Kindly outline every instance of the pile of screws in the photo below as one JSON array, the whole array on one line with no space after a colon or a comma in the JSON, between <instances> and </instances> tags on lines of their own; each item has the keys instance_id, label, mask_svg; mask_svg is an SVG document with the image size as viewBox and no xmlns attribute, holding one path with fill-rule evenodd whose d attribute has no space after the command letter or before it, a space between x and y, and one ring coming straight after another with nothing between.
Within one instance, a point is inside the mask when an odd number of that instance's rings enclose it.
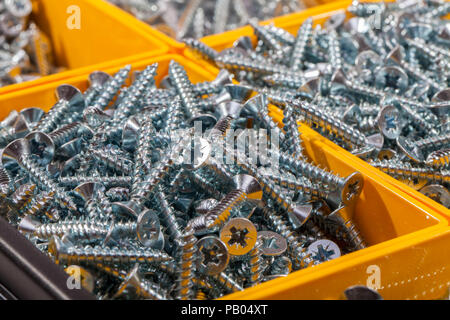
<instances>
[{"instance_id":1,"label":"pile of screws","mask_svg":"<svg viewBox=\"0 0 450 320\"><path fill-rule=\"evenodd\" d=\"M233 72L239 81L264 95L273 104L284 110L285 114L292 112L297 120L305 123L352 153L368 161L375 167L410 185L450 209L450 91L447 87L450 80L450 25L442 18L450 12L450 2L412 0L393 3L362 3L355 1L347 10L354 15L348 19L346 12L337 13L328 19L324 26L314 26L311 17L301 25L296 37L277 27L252 24L257 40L255 48L250 37L241 37L229 48L220 53L196 40L190 39L185 41L192 50L217 66Z\"/></svg>"},{"instance_id":2,"label":"pile of screws","mask_svg":"<svg viewBox=\"0 0 450 320\"><path fill-rule=\"evenodd\" d=\"M112 3L132 14L137 18L153 26L159 30L175 38L181 39L188 37L200 38L212 34L220 33L228 30L232 30L242 26L248 24L251 19L264 20L302 10L305 6L303 0L217 0L213 1L191 0L108 0Z\"/></svg>"},{"instance_id":3,"label":"pile of screws","mask_svg":"<svg viewBox=\"0 0 450 320\"><path fill-rule=\"evenodd\" d=\"M53 73L53 69L51 55L50 41L38 28L33 22L29 22L29 16L32 10L32 6L30 0L0 0L0 87L25 81L33 80L42 76Z\"/></svg>"},{"instance_id":4,"label":"pile of screws","mask_svg":"<svg viewBox=\"0 0 450 320\"><path fill-rule=\"evenodd\" d=\"M35 107L12 113L2 123L1 141L2 145L0 179L1 213L39 248L72 274L78 270L85 280L85 286L99 298L192 299L216 298L321 263L367 246L352 219L354 206L363 188L363 176L357 172L343 178L311 163L302 149L294 117L285 115L285 130L279 129L268 116L268 101L262 94L251 97L253 89L233 84L231 75L223 69L214 81L192 84L181 64L171 61L168 73L157 89L155 82L157 63L134 75L135 79L129 87L123 87L130 71L129 65L112 77L99 71L90 75L90 89L83 93L73 86L61 85L57 90L58 102L46 113ZM260 141L270 141L270 148L264 148L265 143L239 145L257 131Z\"/></svg>"}]
</instances>

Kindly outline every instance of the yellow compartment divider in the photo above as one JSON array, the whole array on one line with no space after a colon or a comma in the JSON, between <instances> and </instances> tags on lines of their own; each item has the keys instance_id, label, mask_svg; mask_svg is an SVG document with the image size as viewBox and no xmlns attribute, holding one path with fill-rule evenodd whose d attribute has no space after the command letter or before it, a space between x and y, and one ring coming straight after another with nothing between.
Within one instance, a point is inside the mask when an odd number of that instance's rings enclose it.
<instances>
[{"instance_id":1,"label":"yellow compartment divider","mask_svg":"<svg viewBox=\"0 0 450 320\"><path fill-rule=\"evenodd\" d=\"M446 282L450 281L450 271L444 268L450 266L450 252L444 252L450 238L448 221L437 207L417 200L399 187L385 182L377 170L353 157L348 157L335 145L308 127L301 125L300 129L307 154L317 163L343 176L356 171L360 171L364 178L364 186L363 191L355 207L354 219L369 247L309 269L297 271L284 278L271 281L223 298L230 299L279 299L283 298L296 299L321 299L338 298L340 293L349 285L366 283L368 267L381 269L380 292L385 298L397 299L410 298L435 298L444 292ZM88 87L87 73L75 77L9 93L0 96L0 118L6 116L10 110L36 106L48 108L56 102L54 92L58 85L65 83L72 84L84 90ZM159 63L157 83L167 74L169 63L173 59L185 67L192 82L209 81L216 77L218 70L210 66L201 66L181 56L171 54L136 61L131 63L133 70L140 70L155 62ZM101 69L111 74L118 71L123 64ZM279 122L283 114L278 110L272 110L271 114Z\"/></svg>"},{"instance_id":2,"label":"yellow compartment divider","mask_svg":"<svg viewBox=\"0 0 450 320\"><path fill-rule=\"evenodd\" d=\"M169 46L162 40L162 36L155 30L143 30L136 19L114 6L104 1L94 0L33 0L33 10L31 18L36 24L50 39L53 55L57 66L66 69L64 71L34 80L0 88L0 95L84 74L93 68L98 69L110 67L118 64L140 60L146 57L162 55L169 52Z\"/></svg>"}]
</instances>

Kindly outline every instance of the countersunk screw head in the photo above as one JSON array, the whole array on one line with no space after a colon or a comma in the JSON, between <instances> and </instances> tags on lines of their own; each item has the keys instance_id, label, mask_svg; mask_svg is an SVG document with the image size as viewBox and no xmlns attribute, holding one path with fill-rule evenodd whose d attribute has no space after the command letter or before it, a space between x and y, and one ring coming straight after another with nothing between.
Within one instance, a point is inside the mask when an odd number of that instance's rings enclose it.
<instances>
[{"instance_id":1,"label":"countersunk screw head","mask_svg":"<svg viewBox=\"0 0 450 320\"><path fill-rule=\"evenodd\" d=\"M86 202L93 199L97 194L98 192L102 192L106 189L105 188L102 184L94 182L87 182L77 186L74 190L74 192L78 195Z\"/></svg>"},{"instance_id":2,"label":"countersunk screw head","mask_svg":"<svg viewBox=\"0 0 450 320\"><path fill-rule=\"evenodd\" d=\"M330 240L325 239L321 239L312 243L308 246L307 253L315 260L322 262L328 261L340 257L341 253L340 249L337 244Z\"/></svg>"},{"instance_id":3,"label":"countersunk screw head","mask_svg":"<svg viewBox=\"0 0 450 320\"><path fill-rule=\"evenodd\" d=\"M362 174L358 172L354 172L345 179L343 187L341 193L341 199L343 204L347 206L351 204L357 200L362 191L364 184L364 180Z\"/></svg>"},{"instance_id":4,"label":"countersunk screw head","mask_svg":"<svg viewBox=\"0 0 450 320\"><path fill-rule=\"evenodd\" d=\"M216 237L212 236L207 236L197 241L197 249L199 254L199 258L197 264L198 269L200 272L210 276L219 274L227 267L229 260L229 255L226 244Z\"/></svg>"},{"instance_id":5,"label":"countersunk screw head","mask_svg":"<svg viewBox=\"0 0 450 320\"><path fill-rule=\"evenodd\" d=\"M33 125L39 122L44 115L46 113L40 108L35 107L32 107L21 110L20 113L24 118L24 119L28 125Z\"/></svg>"},{"instance_id":6,"label":"countersunk screw head","mask_svg":"<svg viewBox=\"0 0 450 320\"><path fill-rule=\"evenodd\" d=\"M444 187L440 185L428 185L419 190L421 191L420 192L430 198L442 204L445 208L450 208L450 192Z\"/></svg>"},{"instance_id":7,"label":"countersunk screw head","mask_svg":"<svg viewBox=\"0 0 450 320\"><path fill-rule=\"evenodd\" d=\"M391 139L396 139L400 136L402 128L400 119L401 115L397 108L391 105L387 105L382 108L379 113L377 117L377 121L379 129L386 138Z\"/></svg>"},{"instance_id":8,"label":"countersunk screw head","mask_svg":"<svg viewBox=\"0 0 450 320\"><path fill-rule=\"evenodd\" d=\"M55 151L55 147L53 141L50 136L44 133L40 132L31 132L24 138L28 143L31 153L37 155L39 158L38 163L42 165L46 165L52 161Z\"/></svg>"},{"instance_id":9,"label":"countersunk screw head","mask_svg":"<svg viewBox=\"0 0 450 320\"><path fill-rule=\"evenodd\" d=\"M104 72L100 71L95 71L91 73L88 78L89 80L90 86L95 87L101 87L107 83L108 81L112 79L112 77L108 74Z\"/></svg>"},{"instance_id":10,"label":"countersunk screw head","mask_svg":"<svg viewBox=\"0 0 450 320\"><path fill-rule=\"evenodd\" d=\"M161 250L164 246L164 237L161 238L161 232L159 219L156 212L152 210L148 209L140 213L137 220L137 231L136 229L138 239L143 246Z\"/></svg>"},{"instance_id":11,"label":"countersunk screw head","mask_svg":"<svg viewBox=\"0 0 450 320\"><path fill-rule=\"evenodd\" d=\"M32 5L30 1L31 0L4 0L4 5L7 11L14 16L20 18L22 18L27 16L31 13L32 9Z\"/></svg>"},{"instance_id":12,"label":"countersunk screw head","mask_svg":"<svg viewBox=\"0 0 450 320\"><path fill-rule=\"evenodd\" d=\"M397 145L400 149L407 157L415 162L423 162L425 159L423 154L421 151L415 144L405 137L401 136L400 136L396 139Z\"/></svg>"},{"instance_id":13,"label":"countersunk screw head","mask_svg":"<svg viewBox=\"0 0 450 320\"><path fill-rule=\"evenodd\" d=\"M245 218L235 218L230 220L222 229L220 233L220 238L225 244L230 254L239 256L244 255L251 251L255 245L257 240L257 232L256 228L252 222Z\"/></svg>"},{"instance_id":14,"label":"countersunk screw head","mask_svg":"<svg viewBox=\"0 0 450 320\"><path fill-rule=\"evenodd\" d=\"M262 188L258 180L252 176L245 174L240 174L233 177L233 181L235 189L244 191L247 196L247 199L257 204L262 198L263 193Z\"/></svg>"},{"instance_id":15,"label":"countersunk screw head","mask_svg":"<svg viewBox=\"0 0 450 320\"><path fill-rule=\"evenodd\" d=\"M70 103L71 111L77 112L84 108L84 102L83 95L79 89L71 85L65 84L58 86L55 93L58 100L66 101Z\"/></svg>"},{"instance_id":16,"label":"countersunk screw head","mask_svg":"<svg viewBox=\"0 0 450 320\"><path fill-rule=\"evenodd\" d=\"M299 204L294 207L294 210L288 213L289 220L295 229L299 228L307 222L311 216L313 212L313 206L309 204L305 205L303 205Z\"/></svg>"},{"instance_id":17,"label":"countersunk screw head","mask_svg":"<svg viewBox=\"0 0 450 320\"><path fill-rule=\"evenodd\" d=\"M266 256L278 256L284 253L287 249L287 242L285 238L279 234L275 232L271 231L260 231L257 236L259 241L261 242L261 247L259 248L262 254Z\"/></svg>"}]
</instances>

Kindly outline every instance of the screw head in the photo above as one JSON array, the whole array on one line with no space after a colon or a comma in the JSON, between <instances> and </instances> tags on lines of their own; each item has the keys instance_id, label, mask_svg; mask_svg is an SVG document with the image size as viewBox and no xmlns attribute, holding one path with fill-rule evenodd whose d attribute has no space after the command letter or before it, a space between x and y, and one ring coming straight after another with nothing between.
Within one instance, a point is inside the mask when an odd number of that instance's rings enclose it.
<instances>
[{"instance_id":1,"label":"screw head","mask_svg":"<svg viewBox=\"0 0 450 320\"><path fill-rule=\"evenodd\" d=\"M378 66L382 65L383 63L382 59L378 54L371 50L366 50L361 52L356 56L355 63L356 70L360 73L361 73L365 70L370 70L371 72L375 70Z\"/></svg>"},{"instance_id":2,"label":"screw head","mask_svg":"<svg viewBox=\"0 0 450 320\"><path fill-rule=\"evenodd\" d=\"M191 159L190 163L184 166L188 169L195 170L207 164L212 152L212 147L210 143L206 139L202 138L195 138L190 141L191 142L187 147L184 152L190 152L190 159Z\"/></svg>"},{"instance_id":3,"label":"screw head","mask_svg":"<svg viewBox=\"0 0 450 320\"><path fill-rule=\"evenodd\" d=\"M229 260L229 255L227 247L224 242L217 238L213 236L207 236L197 241L196 247L198 251L199 257L197 264L198 270L202 273L210 276L219 274L227 267Z\"/></svg>"},{"instance_id":4,"label":"screw head","mask_svg":"<svg viewBox=\"0 0 450 320\"><path fill-rule=\"evenodd\" d=\"M137 137L138 133L140 129L140 124L137 119L134 116L129 118L126 122L124 127L122 131L122 146L125 150L130 152L134 152L136 147Z\"/></svg>"},{"instance_id":5,"label":"screw head","mask_svg":"<svg viewBox=\"0 0 450 320\"><path fill-rule=\"evenodd\" d=\"M112 79L112 77L108 74L104 72L100 71L95 71L91 73L88 78L89 80L90 86L95 87L103 87L108 81Z\"/></svg>"},{"instance_id":6,"label":"screw head","mask_svg":"<svg viewBox=\"0 0 450 320\"><path fill-rule=\"evenodd\" d=\"M387 105L382 108L379 113L377 117L377 121L378 127L381 132L386 138L391 139L396 139L400 136L402 128L401 125L401 115L395 106L391 105Z\"/></svg>"},{"instance_id":7,"label":"screw head","mask_svg":"<svg viewBox=\"0 0 450 320\"><path fill-rule=\"evenodd\" d=\"M446 208L450 208L450 192L444 187L440 185L428 185L419 190L421 191L420 192L430 198L441 204Z\"/></svg>"},{"instance_id":8,"label":"screw head","mask_svg":"<svg viewBox=\"0 0 450 320\"><path fill-rule=\"evenodd\" d=\"M140 213L137 220L137 235L138 239L143 246L152 248L160 250L164 247L164 239L161 235L160 222L156 212L152 210L148 209Z\"/></svg>"},{"instance_id":9,"label":"screw head","mask_svg":"<svg viewBox=\"0 0 450 320\"><path fill-rule=\"evenodd\" d=\"M220 238L225 244L227 248L229 253L237 256L244 255L253 249L256 243L257 239L257 232L256 228L253 223L249 220L245 218L235 218L228 221L222 229L220 233Z\"/></svg>"},{"instance_id":10,"label":"screw head","mask_svg":"<svg viewBox=\"0 0 450 320\"><path fill-rule=\"evenodd\" d=\"M28 125L32 125L38 123L44 115L45 113L41 108L33 107L29 107L31 108L27 108L20 111L20 113L24 118L24 119Z\"/></svg>"},{"instance_id":11,"label":"screw head","mask_svg":"<svg viewBox=\"0 0 450 320\"><path fill-rule=\"evenodd\" d=\"M382 89L389 87L396 89L402 92L406 91L409 85L409 78L407 74L403 70L396 66L387 66L379 69L375 74L375 83L377 88Z\"/></svg>"},{"instance_id":12,"label":"screw head","mask_svg":"<svg viewBox=\"0 0 450 320\"><path fill-rule=\"evenodd\" d=\"M37 228L39 228L42 224L41 222L34 218L30 216L26 216L22 218L18 226L18 228L21 232L25 233L29 233L31 234L35 232Z\"/></svg>"},{"instance_id":13,"label":"screw head","mask_svg":"<svg viewBox=\"0 0 450 320\"><path fill-rule=\"evenodd\" d=\"M82 184L81 184L74 189L74 192L78 195L86 202L92 199L96 196L98 192L104 192L105 188L102 184L94 182L87 182Z\"/></svg>"},{"instance_id":14,"label":"screw head","mask_svg":"<svg viewBox=\"0 0 450 320\"><path fill-rule=\"evenodd\" d=\"M307 252L314 260L322 262L331 261L329 260L335 259L341 256L341 251L337 244L330 240L325 239L321 239L311 243L308 247Z\"/></svg>"},{"instance_id":15,"label":"screw head","mask_svg":"<svg viewBox=\"0 0 450 320\"><path fill-rule=\"evenodd\" d=\"M253 89L247 86L243 85L228 84L228 85L223 86L230 95L232 100L242 103L243 103L250 97L253 92Z\"/></svg>"},{"instance_id":16,"label":"screw head","mask_svg":"<svg viewBox=\"0 0 450 320\"><path fill-rule=\"evenodd\" d=\"M309 219L311 216L313 212L313 206L309 204L303 205L300 204L295 206L293 211L289 212L288 215L289 220L292 224L295 229L299 228L305 224Z\"/></svg>"},{"instance_id":17,"label":"screw head","mask_svg":"<svg viewBox=\"0 0 450 320\"><path fill-rule=\"evenodd\" d=\"M15 170L19 164L22 156L26 156L30 154L28 142L24 139L16 139L10 143L3 149L2 154L2 162L3 166L6 170L11 171Z\"/></svg>"},{"instance_id":18,"label":"screw head","mask_svg":"<svg viewBox=\"0 0 450 320\"><path fill-rule=\"evenodd\" d=\"M55 151L55 147L53 141L47 134L40 132L31 132L24 138L28 143L28 147L31 153L38 156L37 162L41 165L46 165L52 161Z\"/></svg>"},{"instance_id":19,"label":"screw head","mask_svg":"<svg viewBox=\"0 0 450 320\"><path fill-rule=\"evenodd\" d=\"M67 101L73 111L78 111L84 108L85 106L84 102L83 95L79 89L71 85L64 84L59 86L58 86L56 90L56 96L58 100L60 100Z\"/></svg>"},{"instance_id":20,"label":"screw head","mask_svg":"<svg viewBox=\"0 0 450 320\"><path fill-rule=\"evenodd\" d=\"M11 14L16 17L21 18L28 16L32 11L32 5L30 0L5 0L4 3L5 9Z\"/></svg>"},{"instance_id":21,"label":"screw head","mask_svg":"<svg viewBox=\"0 0 450 320\"><path fill-rule=\"evenodd\" d=\"M135 264L133 268L131 270L127 275L125 279L121 284L118 289L113 298L127 297L131 297L138 298L140 295L140 289L142 280L139 274L139 264Z\"/></svg>"},{"instance_id":22,"label":"screw head","mask_svg":"<svg viewBox=\"0 0 450 320\"><path fill-rule=\"evenodd\" d=\"M400 136L396 139L397 145L400 149L407 157L415 162L422 162L425 160L423 154L420 149L416 146L410 140L405 137L401 136Z\"/></svg>"},{"instance_id":23,"label":"screw head","mask_svg":"<svg viewBox=\"0 0 450 320\"><path fill-rule=\"evenodd\" d=\"M247 195L247 199L253 202L258 203L262 198L263 193L262 188L258 180L252 176L245 174L241 174L233 176L233 181L235 188L244 191Z\"/></svg>"},{"instance_id":24,"label":"screw head","mask_svg":"<svg viewBox=\"0 0 450 320\"><path fill-rule=\"evenodd\" d=\"M394 158L397 156L397 152L391 149L382 149L378 154L378 160L389 160Z\"/></svg>"},{"instance_id":25,"label":"screw head","mask_svg":"<svg viewBox=\"0 0 450 320\"><path fill-rule=\"evenodd\" d=\"M344 10L343 12L339 12L335 14L332 15L324 24L327 30L336 30L340 28L344 23L346 19L346 14ZM308 18L308 19L304 21L306 22L309 20L311 20L308 22L312 24L312 18Z\"/></svg>"},{"instance_id":26,"label":"screw head","mask_svg":"<svg viewBox=\"0 0 450 320\"><path fill-rule=\"evenodd\" d=\"M358 172L354 172L345 179L344 185L341 192L341 200L343 204L347 206L355 202L359 197L363 189L364 183L363 175Z\"/></svg>"},{"instance_id":27,"label":"screw head","mask_svg":"<svg viewBox=\"0 0 450 320\"><path fill-rule=\"evenodd\" d=\"M275 232L269 231L260 231L257 235L258 240L262 243L260 249L262 254L266 256L278 256L284 253L287 249L287 243L286 239L279 234Z\"/></svg>"},{"instance_id":28,"label":"screw head","mask_svg":"<svg viewBox=\"0 0 450 320\"><path fill-rule=\"evenodd\" d=\"M106 119L110 118L110 117L107 113L100 109L101 108L89 106L83 112L83 118L87 124L88 123L91 127L95 128L101 125Z\"/></svg>"}]
</instances>

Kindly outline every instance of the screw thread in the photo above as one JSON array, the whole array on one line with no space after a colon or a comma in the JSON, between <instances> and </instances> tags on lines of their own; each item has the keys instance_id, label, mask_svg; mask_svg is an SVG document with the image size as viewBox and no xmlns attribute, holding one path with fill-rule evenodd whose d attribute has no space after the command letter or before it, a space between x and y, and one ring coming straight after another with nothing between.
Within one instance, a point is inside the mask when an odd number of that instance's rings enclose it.
<instances>
[{"instance_id":1,"label":"screw thread","mask_svg":"<svg viewBox=\"0 0 450 320\"><path fill-rule=\"evenodd\" d=\"M181 228L177 221L173 210L167 199L165 193L160 190L155 193L155 199L158 204L160 209L158 213L160 220L166 229L170 240L175 242L175 239L181 238L182 236Z\"/></svg>"},{"instance_id":2,"label":"screw thread","mask_svg":"<svg viewBox=\"0 0 450 320\"><path fill-rule=\"evenodd\" d=\"M329 54L330 58L329 59L332 63L334 68L337 69L342 69L344 63L343 62L339 41L338 42L336 31L333 30L329 32L328 37L328 46Z\"/></svg>"},{"instance_id":3,"label":"screw thread","mask_svg":"<svg viewBox=\"0 0 450 320\"><path fill-rule=\"evenodd\" d=\"M74 187L82 183L91 182L103 184L106 188L117 187L127 187L131 184L132 178L131 176L104 176L100 177L79 175L75 176L59 177L59 184L66 187Z\"/></svg>"},{"instance_id":4,"label":"screw thread","mask_svg":"<svg viewBox=\"0 0 450 320\"><path fill-rule=\"evenodd\" d=\"M215 198L222 198L221 194L216 187L212 181L212 177L208 176L202 175L196 172L190 171L189 173L189 177L192 183L193 183L203 191Z\"/></svg>"},{"instance_id":5,"label":"screw thread","mask_svg":"<svg viewBox=\"0 0 450 320\"><path fill-rule=\"evenodd\" d=\"M336 219L343 228L343 231L345 231L346 237L347 242L351 244L355 249L360 250L366 248L367 246L360 234L359 228L349 219L345 218L341 211L339 211L333 215L333 220Z\"/></svg>"},{"instance_id":6,"label":"screw thread","mask_svg":"<svg viewBox=\"0 0 450 320\"><path fill-rule=\"evenodd\" d=\"M19 187L10 197L6 198L8 202L9 206L10 206L18 210L19 210L25 206L31 200L34 195L34 190L36 189L36 185L34 184L24 184Z\"/></svg>"},{"instance_id":7,"label":"screw thread","mask_svg":"<svg viewBox=\"0 0 450 320\"><path fill-rule=\"evenodd\" d=\"M220 287L221 288L226 290L229 292L236 292L245 290L243 288L231 274L225 272L221 272L221 273L215 276L211 277Z\"/></svg>"},{"instance_id":8,"label":"screw thread","mask_svg":"<svg viewBox=\"0 0 450 320\"><path fill-rule=\"evenodd\" d=\"M106 191L106 196L109 198L111 202L118 202L127 201L129 198L129 189L125 187L112 187Z\"/></svg>"},{"instance_id":9,"label":"screw thread","mask_svg":"<svg viewBox=\"0 0 450 320\"><path fill-rule=\"evenodd\" d=\"M56 149L57 148L58 148L65 143L75 138L76 137L81 126L81 123L77 122L72 122L56 130L51 132L49 135L52 139Z\"/></svg>"},{"instance_id":10,"label":"screw thread","mask_svg":"<svg viewBox=\"0 0 450 320\"><path fill-rule=\"evenodd\" d=\"M137 111L142 104L141 101L144 94L147 89L155 83L154 79L158 66L157 62L154 64L149 66L143 71L139 75L137 79L133 83L127 90L128 94L125 100L117 106L116 110L114 114L114 120L121 120L125 119L133 113Z\"/></svg>"},{"instance_id":11,"label":"screw thread","mask_svg":"<svg viewBox=\"0 0 450 320\"><path fill-rule=\"evenodd\" d=\"M221 33L225 31L228 19L230 9L229 11L230 0L217 0L214 10L214 15L213 19L214 23L213 28L213 33Z\"/></svg>"},{"instance_id":12,"label":"screw thread","mask_svg":"<svg viewBox=\"0 0 450 320\"><path fill-rule=\"evenodd\" d=\"M420 149L423 150L438 150L447 146L450 145L450 131L449 133L441 134L418 140L413 143Z\"/></svg>"},{"instance_id":13,"label":"screw thread","mask_svg":"<svg viewBox=\"0 0 450 320\"><path fill-rule=\"evenodd\" d=\"M171 61L169 69L169 75L172 80L175 87L180 98L185 111L188 118L192 118L196 111L196 100L193 93L193 87L189 79L185 70L181 65L174 61Z\"/></svg>"},{"instance_id":14,"label":"screw thread","mask_svg":"<svg viewBox=\"0 0 450 320\"><path fill-rule=\"evenodd\" d=\"M292 255L294 263L297 268L305 268L317 263L306 252L303 241L299 241L295 235L292 229L288 226L286 221L282 217L278 215L274 212L267 208L263 208L263 217L273 230L278 233L286 239Z\"/></svg>"},{"instance_id":15,"label":"screw thread","mask_svg":"<svg viewBox=\"0 0 450 320\"><path fill-rule=\"evenodd\" d=\"M52 202L54 196L54 192L42 192L42 193L32 199L29 204L28 204L23 208L20 210L23 215L28 216L35 216L40 212L44 211L49 207Z\"/></svg>"},{"instance_id":16,"label":"screw thread","mask_svg":"<svg viewBox=\"0 0 450 320\"><path fill-rule=\"evenodd\" d=\"M68 194L50 179L47 173L43 170L34 162L30 159L26 157L21 157L19 161L22 166L28 173L33 181L42 188L51 192L53 192L55 197L63 208L67 208L70 210L76 210L76 206L73 201Z\"/></svg>"},{"instance_id":17,"label":"screw thread","mask_svg":"<svg viewBox=\"0 0 450 320\"><path fill-rule=\"evenodd\" d=\"M275 74L268 75L263 78L264 82L265 82L270 85L277 86L286 87L295 90L302 86L306 81L305 77L300 73L296 74L297 75L282 73L273 73Z\"/></svg>"},{"instance_id":18,"label":"screw thread","mask_svg":"<svg viewBox=\"0 0 450 320\"><path fill-rule=\"evenodd\" d=\"M295 40L297 39L287 31L281 28L276 27L273 25L266 25L262 27L273 36L274 39L286 45L290 46L294 45Z\"/></svg>"},{"instance_id":19,"label":"screw thread","mask_svg":"<svg viewBox=\"0 0 450 320\"><path fill-rule=\"evenodd\" d=\"M315 106L311 104L300 102L302 101L297 100L294 104L295 108L295 112L302 116L309 123L315 123L319 125L322 129L326 131L330 131L340 137L348 141L352 144L358 148L366 146L366 138L360 131L345 123L340 120L326 114L321 110Z\"/></svg>"},{"instance_id":20,"label":"screw thread","mask_svg":"<svg viewBox=\"0 0 450 320\"><path fill-rule=\"evenodd\" d=\"M69 102L64 100L60 100L46 113L43 116L37 125L35 131L43 132L48 133L52 131L56 128L63 118L67 112L69 107Z\"/></svg>"},{"instance_id":21,"label":"screw thread","mask_svg":"<svg viewBox=\"0 0 450 320\"><path fill-rule=\"evenodd\" d=\"M127 65L127 66L118 71L104 86L100 95L96 99L92 107L96 107L100 109L105 109L119 90L124 83L131 69L131 65Z\"/></svg>"},{"instance_id":22,"label":"screw thread","mask_svg":"<svg viewBox=\"0 0 450 320\"><path fill-rule=\"evenodd\" d=\"M154 250L149 248L142 249L138 248L128 249L121 249L116 247L110 248L95 246L86 246L82 248L63 246L52 252L55 257L57 263L67 264L100 263L107 265L114 264L127 265L131 265L138 262L142 264L156 264L167 261L172 261L173 258L163 252Z\"/></svg>"},{"instance_id":23,"label":"screw thread","mask_svg":"<svg viewBox=\"0 0 450 320\"><path fill-rule=\"evenodd\" d=\"M195 257L195 250L196 238L194 235L194 230L188 225L185 229L181 238L179 238L180 245L181 247L179 261L180 266L178 275L177 280L177 298L181 300L187 300L192 299L193 295L192 287L193 287L192 279L194 276L194 271L195 267L194 263Z\"/></svg>"},{"instance_id":24,"label":"screw thread","mask_svg":"<svg viewBox=\"0 0 450 320\"><path fill-rule=\"evenodd\" d=\"M231 215L232 210L236 208L240 205L247 199L247 195L244 191L239 189L235 189L228 193L213 209L209 211L207 215L208 225L209 229L217 226L221 226L227 222Z\"/></svg>"},{"instance_id":25,"label":"screw thread","mask_svg":"<svg viewBox=\"0 0 450 320\"><path fill-rule=\"evenodd\" d=\"M79 241L80 240L96 240L103 239L108 232L108 226L102 223L92 222L94 221L88 221L83 218L74 219L62 221L58 223L44 224L40 226L35 230L33 234L42 240L47 240L53 236L57 236L61 237L67 235L72 239Z\"/></svg>"},{"instance_id":26,"label":"screw thread","mask_svg":"<svg viewBox=\"0 0 450 320\"><path fill-rule=\"evenodd\" d=\"M261 251L260 249L262 245L260 240L258 240L255 245L253 249L249 252L249 272L250 270L249 284L250 286L254 286L260 283L262 278L262 270L261 266L262 262Z\"/></svg>"},{"instance_id":27,"label":"screw thread","mask_svg":"<svg viewBox=\"0 0 450 320\"><path fill-rule=\"evenodd\" d=\"M100 162L105 165L110 169L115 171L119 173L122 173L127 175L131 175L133 171L133 163L131 160L124 158L124 154L118 149L111 146L107 146L106 148L99 149L91 148L91 155Z\"/></svg>"},{"instance_id":28,"label":"screw thread","mask_svg":"<svg viewBox=\"0 0 450 320\"><path fill-rule=\"evenodd\" d=\"M300 178L296 178L293 176L280 173L276 174L272 171L268 170L264 170L263 174L269 179L283 187L292 190L296 190L300 191L303 195L316 198L327 198L328 191L322 187L316 184L314 184L308 180L302 177Z\"/></svg>"},{"instance_id":29,"label":"screw thread","mask_svg":"<svg viewBox=\"0 0 450 320\"><path fill-rule=\"evenodd\" d=\"M430 182L445 183L450 182L450 170L439 170L441 171L433 170L430 168L413 167L410 163L404 162L383 160L381 161L374 161L370 162L371 165L390 175L409 180L418 179L424 179Z\"/></svg>"},{"instance_id":30,"label":"screw thread","mask_svg":"<svg viewBox=\"0 0 450 320\"><path fill-rule=\"evenodd\" d=\"M250 21L250 25L252 26L254 33L257 37L259 40L263 41L266 46L274 52L277 53L283 52L284 50L283 46L279 43L275 37L263 27L258 25L255 21Z\"/></svg>"}]
</instances>

